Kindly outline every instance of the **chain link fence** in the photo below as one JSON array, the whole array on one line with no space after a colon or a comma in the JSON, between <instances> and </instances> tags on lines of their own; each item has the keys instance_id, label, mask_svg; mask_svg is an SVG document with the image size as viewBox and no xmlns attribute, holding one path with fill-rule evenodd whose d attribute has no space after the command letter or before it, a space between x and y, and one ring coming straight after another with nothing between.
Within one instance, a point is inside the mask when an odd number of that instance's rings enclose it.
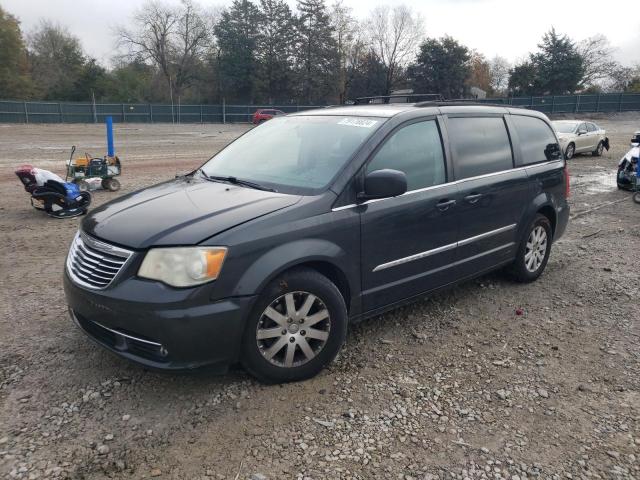
<instances>
[{"instance_id":1,"label":"chain link fence","mask_svg":"<svg viewBox=\"0 0 640 480\"><path fill-rule=\"evenodd\" d=\"M253 113L259 108L277 109L287 113L323 107L318 105L236 105L218 104L184 105L125 103L100 103L8 101L0 101L0 123L102 123L107 116L111 116L115 122L148 123L251 123ZM640 111L640 93L605 93L607 94L577 95L536 96L483 99L476 101L480 103L496 103L533 109L549 114Z\"/></svg>"},{"instance_id":2,"label":"chain link fence","mask_svg":"<svg viewBox=\"0 0 640 480\"><path fill-rule=\"evenodd\" d=\"M640 93L604 93L602 94L578 95L558 95L517 97L484 99L477 101L483 103L498 103L541 111L547 114L576 113L616 112L635 111L640 111Z\"/></svg>"},{"instance_id":3,"label":"chain link fence","mask_svg":"<svg viewBox=\"0 0 640 480\"><path fill-rule=\"evenodd\" d=\"M197 105L143 104L116 103L102 104L67 102L0 101L0 122L5 123L102 123L107 116L111 116L114 122L147 123L250 123L255 110L263 108L277 109L287 113L322 107L314 105L288 105L284 106L258 105L211 105L207 104Z\"/></svg>"}]
</instances>

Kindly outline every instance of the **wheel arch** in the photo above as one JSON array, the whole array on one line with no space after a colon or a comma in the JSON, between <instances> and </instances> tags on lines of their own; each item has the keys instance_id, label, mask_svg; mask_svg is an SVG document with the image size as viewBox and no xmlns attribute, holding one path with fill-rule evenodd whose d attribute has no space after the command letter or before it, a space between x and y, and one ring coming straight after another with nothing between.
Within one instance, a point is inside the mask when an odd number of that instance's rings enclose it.
<instances>
[{"instance_id":1,"label":"wheel arch","mask_svg":"<svg viewBox=\"0 0 640 480\"><path fill-rule=\"evenodd\" d=\"M552 228L552 234L555 238L556 229L558 220L557 215L557 211L553 197L546 192L542 192L537 196L536 196L530 205L526 215L525 215L523 223L520 228L520 238L523 238L526 233L525 231L527 227L535 218L536 214L541 214L548 218Z\"/></svg>"},{"instance_id":2,"label":"wheel arch","mask_svg":"<svg viewBox=\"0 0 640 480\"><path fill-rule=\"evenodd\" d=\"M334 243L319 239L305 239L280 245L270 250L257 259L244 273L236 285L234 295L249 295L260 294L269 283L284 273L295 268L308 268L314 270L328 278L337 287L344 299L348 312L352 311L352 298L358 287L358 277L353 268L348 268L352 263L344 250ZM321 252L310 255L309 252Z\"/></svg>"},{"instance_id":3,"label":"wheel arch","mask_svg":"<svg viewBox=\"0 0 640 480\"><path fill-rule=\"evenodd\" d=\"M549 221L551 225L552 229L552 233L555 237L556 226L557 222L557 214L554 208L550 204L546 204L538 209L536 213L544 215Z\"/></svg>"}]
</instances>

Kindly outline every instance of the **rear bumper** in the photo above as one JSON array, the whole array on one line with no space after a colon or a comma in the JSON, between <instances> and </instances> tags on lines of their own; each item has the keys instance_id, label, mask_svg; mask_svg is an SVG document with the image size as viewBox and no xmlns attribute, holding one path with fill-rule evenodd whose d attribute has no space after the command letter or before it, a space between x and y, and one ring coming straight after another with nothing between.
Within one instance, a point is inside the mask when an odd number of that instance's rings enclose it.
<instances>
[{"instance_id":1,"label":"rear bumper","mask_svg":"<svg viewBox=\"0 0 640 480\"><path fill-rule=\"evenodd\" d=\"M102 291L89 290L75 285L64 272L64 288L71 317L75 324L94 341L116 354L149 367L172 370L191 369L206 365L226 366L237 361L244 326L255 297L239 297L210 302L207 295L203 295L203 288L172 290L171 295L167 295L166 288L158 284L132 279L123 282L116 287ZM145 283L144 288L138 288L132 283Z\"/></svg>"}]
</instances>

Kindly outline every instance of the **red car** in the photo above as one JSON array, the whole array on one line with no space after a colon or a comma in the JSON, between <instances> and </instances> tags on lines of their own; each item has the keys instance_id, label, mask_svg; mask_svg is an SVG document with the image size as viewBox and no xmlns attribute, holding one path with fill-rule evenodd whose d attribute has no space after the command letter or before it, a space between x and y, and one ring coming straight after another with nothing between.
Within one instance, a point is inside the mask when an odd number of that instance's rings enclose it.
<instances>
[{"instance_id":1,"label":"red car","mask_svg":"<svg viewBox=\"0 0 640 480\"><path fill-rule=\"evenodd\" d=\"M253 115L252 123L257 125L274 117L274 116L285 115L285 112L275 109L258 109Z\"/></svg>"}]
</instances>

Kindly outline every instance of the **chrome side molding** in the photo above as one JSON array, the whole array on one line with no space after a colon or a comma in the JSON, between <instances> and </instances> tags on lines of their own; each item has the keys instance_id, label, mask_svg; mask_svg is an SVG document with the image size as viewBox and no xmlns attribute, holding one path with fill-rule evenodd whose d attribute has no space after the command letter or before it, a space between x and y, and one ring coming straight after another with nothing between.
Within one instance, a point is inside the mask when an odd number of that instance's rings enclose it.
<instances>
[{"instance_id":1,"label":"chrome side molding","mask_svg":"<svg viewBox=\"0 0 640 480\"><path fill-rule=\"evenodd\" d=\"M485 238L512 230L516 228L517 224L512 224L500 228L458 241L458 242L446 245L395 260L376 266L371 272L375 272L407 263L450 250L462 246L467 245Z\"/></svg>"}]
</instances>

